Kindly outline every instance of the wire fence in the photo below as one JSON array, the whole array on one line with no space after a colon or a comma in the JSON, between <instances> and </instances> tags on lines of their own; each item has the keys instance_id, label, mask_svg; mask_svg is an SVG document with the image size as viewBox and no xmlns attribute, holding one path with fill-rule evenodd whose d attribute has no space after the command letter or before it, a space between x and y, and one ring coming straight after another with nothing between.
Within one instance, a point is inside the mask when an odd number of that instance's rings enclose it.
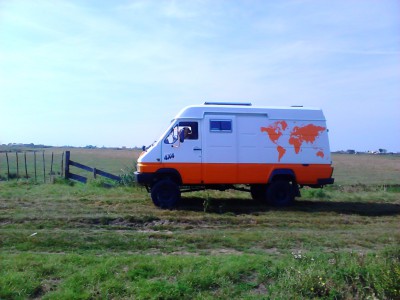
<instances>
[{"instance_id":1,"label":"wire fence","mask_svg":"<svg viewBox=\"0 0 400 300\"><path fill-rule=\"evenodd\" d=\"M0 151L0 181L16 179L30 179L36 182L50 182L57 176L63 176L65 152L52 152L41 150L28 150L24 151Z\"/></svg>"}]
</instances>

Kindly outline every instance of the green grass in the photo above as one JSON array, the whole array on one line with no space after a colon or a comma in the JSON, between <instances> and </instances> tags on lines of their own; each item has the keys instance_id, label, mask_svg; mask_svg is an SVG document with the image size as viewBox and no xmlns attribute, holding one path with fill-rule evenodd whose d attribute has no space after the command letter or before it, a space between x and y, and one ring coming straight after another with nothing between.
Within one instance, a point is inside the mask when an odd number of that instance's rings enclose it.
<instances>
[{"instance_id":1,"label":"green grass","mask_svg":"<svg viewBox=\"0 0 400 300\"><path fill-rule=\"evenodd\" d=\"M182 203L175 210L160 210L153 205L145 189L136 186L104 188L101 180L90 180L88 185L57 179L51 184L36 183L31 179L0 182L0 299L313 299L400 299L400 197L399 156L347 155L333 155L335 185L322 189L302 189L302 195L292 207L274 208L251 200L248 193L207 191L184 194ZM116 174L132 169L138 152L129 150L71 149L71 159ZM54 171L61 167L60 159L63 149L50 149L45 152L46 163L50 160L52 150L55 154ZM0 177L5 178L4 152L0 156ZM38 154L38 182L42 181L41 158ZM15 167L11 166L11 172L17 173Z\"/></svg>"},{"instance_id":2,"label":"green grass","mask_svg":"<svg viewBox=\"0 0 400 300\"><path fill-rule=\"evenodd\" d=\"M64 181L54 184L35 184L25 181L0 182L0 299L21 299L32 298L55 299L125 299L307 299L312 298L341 299L364 298L394 299L400 297L400 254L398 225L400 220L400 194L398 190L375 186L336 186L321 190L303 190L303 196L292 207L274 208L252 201L246 193L229 191L224 193L212 191L185 194L181 205L175 210L161 210L154 207L145 189L137 187L120 187L108 189L95 185L69 184ZM204 201L209 205L204 213Z\"/></svg>"},{"instance_id":3,"label":"green grass","mask_svg":"<svg viewBox=\"0 0 400 300\"><path fill-rule=\"evenodd\" d=\"M1 255L0 297L19 299L41 297L45 299L82 299L105 298L164 299L219 299L240 298L244 299L333 298L339 299L360 298L364 299L371 296L390 299L398 296L400 268L398 259L399 253L387 251L380 256L374 254L346 253L295 253L282 256L279 260L263 255L186 256L178 255L161 256L149 255L104 255L100 256L67 254L39 254L25 253Z\"/></svg>"}]
</instances>

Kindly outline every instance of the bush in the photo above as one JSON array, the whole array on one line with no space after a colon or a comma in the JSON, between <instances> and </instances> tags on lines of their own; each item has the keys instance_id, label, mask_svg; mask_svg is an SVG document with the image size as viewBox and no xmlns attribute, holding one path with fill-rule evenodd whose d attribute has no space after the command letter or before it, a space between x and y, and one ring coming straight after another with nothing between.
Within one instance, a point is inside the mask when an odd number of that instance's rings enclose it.
<instances>
[{"instance_id":1,"label":"bush","mask_svg":"<svg viewBox=\"0 0 400 300\"><path fill-rule=\"evenodd\" d=\"M307 189L302 192L303 196L304 197L318 199L327 199L331 198L329 194L325 191L322 189Z\"/></svg>"},{"instance_id":2,"label":"bush","mask_svg":"<svg viewBox=\"0 0 400 300\"><path fill-rule=\"evenodd\" d=\"M116 187L118 184L118 182L110 179L104 178L100 177L102 178L90 179L87 182L87 184L93 187L104 187L109 188Z\"/></svg>"},{"instance_id":3,"label":"bush","mask_svg":"<svg viewBox=\"0 0 400 300\"><path fill-rule=\"evenodd\" d=\"M135 170L133 167L126 170L122 170L124 171L124 173L120 175L121 181L120 179L120 184L126 186L135 186L135 176L134 174Z\"/></svg>"},{"instance_id":4,"label":"bush","mask_svg":"<svg viewBox=\"0 0 400 300\"><path fill-rule=\"evenodd\" d=\"M55 184L66 185L70 186L74 186L75 184L75 182L71 180L67 179L66 179L63 177L54 177L53 182Z\"/></svg>"}]
</instances>

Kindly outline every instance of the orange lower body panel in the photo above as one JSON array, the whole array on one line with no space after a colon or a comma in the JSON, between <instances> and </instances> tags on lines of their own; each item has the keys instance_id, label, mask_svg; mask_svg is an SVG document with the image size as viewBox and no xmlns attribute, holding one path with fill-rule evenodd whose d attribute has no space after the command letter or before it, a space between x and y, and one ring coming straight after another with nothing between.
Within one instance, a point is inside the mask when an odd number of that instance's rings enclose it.
<instances>
[{"instance_id":1,"label":"orange lower body panel","mask_svg":"<svg viewBox=\"0 0 400 300\"><path fill-rule=\"evenodd\" d=\"M291 169L295 174L297 183L302 185L317 184L317 179L327 178L331 178L333 170L332 166L328 164L312 164L308 165L296 164L263 164L243 163L239 164L227 163L173 163L139 163L139 171L142 173L154 173L158 170L164 168L169 168L177 170L180 174L184 184L260 184L268 182L272 172L277 169Z\"/></svg>"}]
</instances>

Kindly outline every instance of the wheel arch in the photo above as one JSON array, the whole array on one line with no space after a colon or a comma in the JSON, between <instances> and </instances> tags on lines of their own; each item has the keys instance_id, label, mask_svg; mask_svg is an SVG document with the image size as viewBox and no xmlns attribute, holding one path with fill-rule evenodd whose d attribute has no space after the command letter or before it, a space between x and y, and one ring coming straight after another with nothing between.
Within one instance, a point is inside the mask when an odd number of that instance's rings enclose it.
<instances>
[{"instance_id":1,"label":"wheel arch","mask_svg":"<svg viewBox=\"0 0 400 300\"><path fill-rule=\"evenodd\" d=\"M299 186L297 183L296 175L294 171L291 169L274 169L270 176L268 183L272 183L273 182L282 180L287 181L292 183L294 191L294 195L298 197L301 197Z\"/></svg>"},{"instance_id":2,"label":"wheel arch","mask_svg":"<svg viewBox=\"0 0 400 300\"><path fill-rule=\"evenodd\" d=\"M291 169L274 169L271 173L268 183L279 180L285 180L289 181L296 182L296 177L295 172Z\"/></svg>"},{"instance_id":3,"label":"wheel arch","mask_svg":"<svg viewBox=\"0 0 400 300\"><path fill-rule=\"evenodd\" d=\"M175 182L176 184L181 185L182 183L182 179L180 174L176 169L170 168L160 168L162 169L158 169L154 174L154 182L153 184L163 179L169 179Z\"/></svg>"}]
</instances>

